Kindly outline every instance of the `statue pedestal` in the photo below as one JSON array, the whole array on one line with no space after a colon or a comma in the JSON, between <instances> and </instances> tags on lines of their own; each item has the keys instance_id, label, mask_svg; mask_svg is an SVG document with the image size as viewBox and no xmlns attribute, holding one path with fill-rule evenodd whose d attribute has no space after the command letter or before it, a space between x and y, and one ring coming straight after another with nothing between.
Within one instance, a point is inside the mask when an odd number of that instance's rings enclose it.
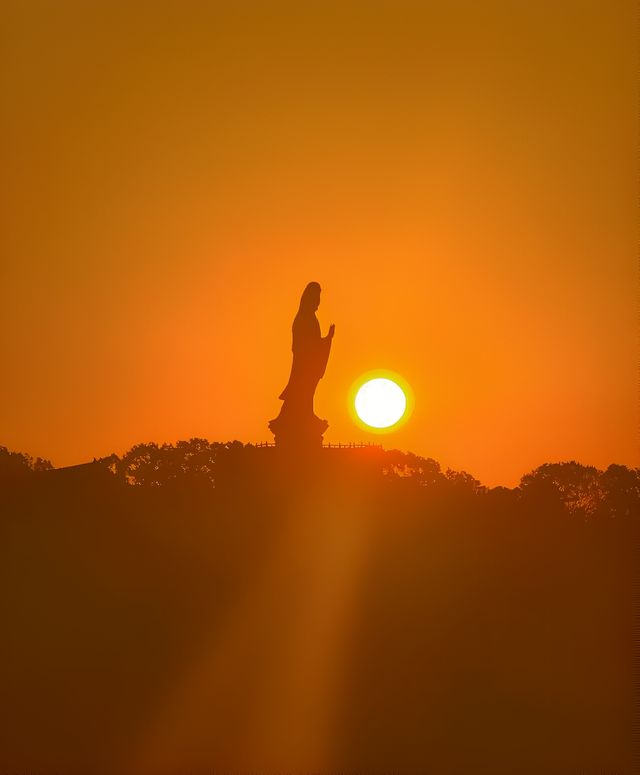
<instances>
[{"instance_id":1,"label":"statue pedestal","mask_svg":"<svg viewBox=\"0 0 640 775\"><path fill-rule=\"evenodd\" d=\"M294 452L299 451L322 449L323 435L328 427L328 422L319 418L314 414L310 417L302 419L284 416L281 412L279 417L269 422L269 428L274 435L276 447Z\"/></svg>"}]
</instances>

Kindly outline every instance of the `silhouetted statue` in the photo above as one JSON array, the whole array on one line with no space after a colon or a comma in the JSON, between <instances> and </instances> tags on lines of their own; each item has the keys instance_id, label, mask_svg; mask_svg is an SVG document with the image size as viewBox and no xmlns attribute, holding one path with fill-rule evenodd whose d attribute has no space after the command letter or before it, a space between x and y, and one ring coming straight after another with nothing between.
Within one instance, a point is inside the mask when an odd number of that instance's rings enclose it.
<instances>
[{"instance_id":1,"label":"silhouetted statue","mask_svg":"<svg viewBox=\"0 0 640 775\"><path fill-rule=\"evenodd\" d=\"M284 402L278 417L269 422L269 427L275 437L276 445L297 448L317 447L322 445L322 436L328 427L328 422L315 415L313 405L314 394L319 381L325 372L335 328L332 324L326 337L322 337L319 323L315 313L319 306L321 289L317 282L311 282L306 287L302 295L298 312L293 322L292 330L293 338L292 344L293 360L289 381L279 398Z\"/></svg>"}]
</instances>

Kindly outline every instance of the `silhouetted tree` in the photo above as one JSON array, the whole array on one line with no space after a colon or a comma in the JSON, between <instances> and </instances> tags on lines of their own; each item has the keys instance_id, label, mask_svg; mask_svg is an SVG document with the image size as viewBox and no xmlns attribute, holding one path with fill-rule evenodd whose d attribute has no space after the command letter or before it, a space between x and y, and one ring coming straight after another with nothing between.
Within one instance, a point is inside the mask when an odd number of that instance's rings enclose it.
<instances>
[{"instance_id":1,"label":"silhouetted tree","mask_svg":"<svg viewBox=\"0 0 640 775\"><path fill-rule=\"evenodd\" d=\"M131 448L120 460L118 464L118 472L130 485L152 487L163 485L175 477L175 464L170 453L172 446L167 444L159 445L151 442L138 444Z\"/></svg>"},{"instance_id":2,"label":"silhouetted tree","mask_svg":"<svg viewBox=\"0 0 640 775\"><path fill-rule=\"evenodd\" d=\"M453 491L461 493L467 493L475 495L486 492L486 488L481 482L466 471L456 471L451 469L447 469L445 476L449 486Z\"/></svg>"},{"instance_id":3,"label":"silhouetted tree","mask_svg":"<svg viewBox=\"0 0 640 775\"><path fill-rule=\"evenodd\" d=\"M640 468L630 469L623 465L611 464L606 470L600 474L599 480L601 495L601 501L598 508L598 513L608 517L621 517L640 516Z\"/></svg>"},{"instance_id":4,"label":"silhouetted tree","mask_svg":"<svg viewBox=\"0 0 640 775\"><path fill-rule=\"evenodd\" d=\"M521 478L520 487L525 499L534 498L539 501L552 503L558 500L570 514L579 515L587 517L595 514L602 499L598 469L592 466L586 466L573 461L560 463L547 463L540 466Z\"/></svg>"},{"instance_id":5,"label":"silhouetted tree","mask_svg":"<svg viewBox=\"0 0 640 775\"><path fill-rule=\"evenodd\" d=\"M432 487L444 484L446 479L438 462L430 458L424 458L409 452L405 453L399 450L384 451L382 474L391 478L408 479L419 485Z\"/></svg>"},{"instance_id":6,"label":"silhouetted tree","mask_svg":"<svg viewBox=\"0 0 640 775\"><path fill-rule=\"evenodd\" d=\"M225 464L239 467L242 463L241 458L245 445L238 441L226 442L213 442L200 438L193 438L187 441L182 440L174 444L141 443L134 446L120 458L111 456L100 461L112 469L129 484L137 486L150 487L166 486L172 484L198 483L215 486L216 472L224 456Z\"/></svg>"},{"instance_id":7,"label":"silhouetted tree","mask_svg":"<svg viewBox=\"0 0 640 775\"><path fill-rule=\"evenodd\" d=\"M32 466L34 471L38 471L53 470L53 466L50 460L38 457L37 456Z\"/></svg>"},{"instance_id":8,"label":"silhouetted tree","mask_svg":"<svg viewBox=\"0 0 640 775\"><path fill-rule=\"evenodd\" d=\"M99 464L105 467L109 472L113 474L117 474L120 461L120 459L114 452L111 455L104 457L96 459L94 457L94 462Z\"/></svg>"},{"instance_id":9,"label":"silhouetted tree","mask_svg":"<svg viewBox=\"0 0 640 775\"><path fill-rule=\"evenodd\" d=\"M216 462L222 445L216 442L212 443L205 439L193 438L187 441L178 441L175 448L180 468L180 476L191 481L209 484L215 484Z\"/></svg>"},{"instance_id":10,"label":"silhouetted tree","mask_svg":"<svg viewBox=\"0 0 640 775\"><path fill-rule=\"evenodd\" d=\"M24 477L35 471L40 471L49 470L53 468L52 464L50 460L38 457L34 459L30 455L23 453L10 451L5 446L0 446L0 480L10 480Z\"/></svg>"}]
</instances>

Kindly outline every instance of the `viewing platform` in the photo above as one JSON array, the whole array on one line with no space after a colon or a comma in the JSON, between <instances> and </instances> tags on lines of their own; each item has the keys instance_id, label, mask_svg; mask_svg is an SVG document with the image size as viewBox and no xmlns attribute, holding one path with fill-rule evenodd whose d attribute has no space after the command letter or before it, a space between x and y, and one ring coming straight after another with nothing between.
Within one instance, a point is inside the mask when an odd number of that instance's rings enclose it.
<instances>
[{"instance_id":1,"label":"viewing platform","mask_svg":"<svg viewBox=\"0 0 640 775\"><path fill-rule=\"evenodd\" d=\"M367 449L371 448L376 449L383 449L382 445L371 442L350 442L346 443L340 442L335 443L322 443L322 449ZM265 441L263 442L259 442L253 445L254 447L259 448L276 447L276 442Z\"/></svg>"}]
</instances>

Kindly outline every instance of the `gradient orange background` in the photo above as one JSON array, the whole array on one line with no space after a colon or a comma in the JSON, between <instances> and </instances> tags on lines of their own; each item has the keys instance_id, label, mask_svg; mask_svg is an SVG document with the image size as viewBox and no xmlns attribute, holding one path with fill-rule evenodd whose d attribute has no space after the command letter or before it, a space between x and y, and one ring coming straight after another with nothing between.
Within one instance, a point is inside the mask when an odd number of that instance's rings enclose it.
<instances>
[{"instance_id":1,"label":"gradient orange background","mask_svg":"<svg viewBox=\"0 0 640 775\"><path fill-rule=\"evenodd\" d=\"M521 474L546 461L573 459L603 467L612 462L638 465L637 324L638 297L635 216L635 3L570 0L558 3L246 2L83 2L5 2L1 14L3 120L0 131L2 219L0 443L65 465L124 450L138 441L186 438L265 440L290 368L290 327L301 291L310 279L322 283L321 325L337 324L333 352L316 397L316 412L331 422L326 441L368 439L350 418L346 402L349 386L363 371L387 367L405 376L416 394L411 422L382 440L385 446L408 449L477 475L485 484L516 484Z\"/></svg>"}]
</instances>

